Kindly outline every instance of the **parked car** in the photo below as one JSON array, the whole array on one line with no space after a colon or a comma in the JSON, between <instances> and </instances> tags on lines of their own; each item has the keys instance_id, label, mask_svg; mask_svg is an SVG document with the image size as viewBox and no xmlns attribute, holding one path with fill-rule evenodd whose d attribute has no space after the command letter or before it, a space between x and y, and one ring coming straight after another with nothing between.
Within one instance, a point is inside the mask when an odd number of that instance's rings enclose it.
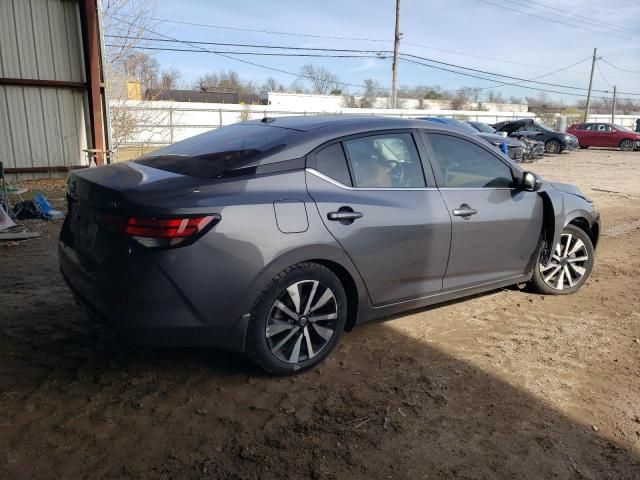
<instances>
[{"instance_id":1,"label":"parked car","mask_svg":"<svg viewBox=\"0 0 640 480\"><path fill-rule=\"evenodd\" d=\"M532 119L524 119L515 121L501 122L493 125L497 132L504 132L513 137L518 138L525 137L544 142L546 153L559 153L572 150L578 147L578 139L573 135L555 131L544 125L536 122Z\"/></svg>"},{"instance_id":2,"label":"parked car","mask_svg":"<svg viewBox=\"0 0 640 480\"><path fill-rule=\"evenodd\" d=\"M600 226L599 215L589 199L572 185L547 182L523 169L475 135L432 122L384 117L299 116L244 122L195 136L131 161L73 171L68 178L68 212L60 234L59 251L61 273L75 295L91 315L107 321L132 342L150 345L221 347L244 352L260 366L273 374L288 374L314 366L332 351L343 331L373 319L522 282L545 294L565 294L577 291L591 274Z\"/></svg>"},{"instance_id":3,"label":"parked car","mask_svg":"<svg viewBox=\"0 0 640 480\"><path fill-rule=\"evenodd\" d=\"M460 120L442 117L419 117L419 119L446 125L460 129L465 132L474 135L476 135L488 142L499 150L501 150L503 144L506 143L508 147L508 154L511 159L515 161L522 161L525 147L519 140L502 136L495 133L485 132L480 132L468 124Z\"/></svg>"},{"instance_id":4,"label":"parked car","mask_svg":"<svg viewBox=\"0 0 640 480\"><path fill-rule=\"evenodd\" d=\"M569 127L566 131L577 137L581 148L596 147L618 148L624 151L631 151L635 149L640 149L640 133L637 133L630 129L619 125L608 123L577 123Z\"/></svg>"},{"instance_id":5,"label":"parked car","mask_svg":"<svg viewBox=\"0 0 640 480\"><path fill-rule=\"evenodd\" d=\"M531 162L544 155L545 151L545 147L543 142L535 140L522 136L517 139L523 144L522 162L525 163ZM485 123L474 121L468 121L467 123L480 132L491 134L497 134L496 130L491 126Z\"/></svg>"}]
</instances>

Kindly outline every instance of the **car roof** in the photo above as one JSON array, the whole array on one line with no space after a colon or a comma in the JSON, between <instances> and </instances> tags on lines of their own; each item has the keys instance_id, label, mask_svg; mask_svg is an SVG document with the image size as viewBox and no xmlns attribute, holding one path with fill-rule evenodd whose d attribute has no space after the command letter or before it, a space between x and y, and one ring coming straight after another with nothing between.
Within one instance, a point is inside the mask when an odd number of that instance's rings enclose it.
<instances>
[{"instance_id":1,"label":"car roof","mask_svg":"<svg viewBox=\"0 0 640 480\"><path fill-rule=\"evenodd\" d=\"M300 116L266 117L261 120L255 120L244 123L251 124L262 124L277 127L307 132L311 132L326 128L341 130L359 130L364 128L377 129L412 128L417 128L424 127L424 122L415 119L381 116L359 115L313 115L309 116L301 115Z\"/></svg>"}]
</instances>

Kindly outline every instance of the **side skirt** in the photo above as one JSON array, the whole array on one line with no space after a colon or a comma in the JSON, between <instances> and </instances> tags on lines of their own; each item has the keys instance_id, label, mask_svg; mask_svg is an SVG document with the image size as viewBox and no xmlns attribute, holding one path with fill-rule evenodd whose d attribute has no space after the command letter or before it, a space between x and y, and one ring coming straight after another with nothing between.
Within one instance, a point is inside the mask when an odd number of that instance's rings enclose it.
<instances>
[{"instance_id":1,"label":"side skirt","mask_svg":"<svg viewBox=\"0 0 640 480\"><path fill-rule=\"evenodd\" d=\"M483 293L500 288L529 281L532 277L532 272L527 274L509 278L498 281L436 294L425 297L377 307L370 307L366 312L361 311L356 323L357 325L403 312L407 312L429 306Z\"/></svg>"}]
</instances>

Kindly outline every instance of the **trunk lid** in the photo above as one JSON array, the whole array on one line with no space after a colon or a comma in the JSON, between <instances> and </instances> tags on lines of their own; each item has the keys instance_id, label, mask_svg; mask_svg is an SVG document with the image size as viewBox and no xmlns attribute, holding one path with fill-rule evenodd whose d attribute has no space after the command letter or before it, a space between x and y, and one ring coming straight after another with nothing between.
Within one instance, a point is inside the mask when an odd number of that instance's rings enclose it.
<instances>
[{"instance_id":1,"label":"trunk lid","mask_svg":"<svg viewBox=\"0 0 640 480\"><path fill-rule=\"evenodd\" d=\"M102 265L117 264L126 266L130 250L130 240L124 236L107 229L103 220L105 212L114 212L129 213L140 209L146 202L185 195L195 190L204 180L161 170L131 162L124 162L105 167L84 169L70 173L67 186L68 200L68 212L61 233L61 241L64 247L72 250L87 273L95 271Z\"/></svg>"},{"instance_id":2,"label":"trunk lid","mask_svg":"<svg viewBox=\"0 0 640 480\"><path fill-rule=\"evenodd\" d=\"M154 200L188 194L197 188L204 180L192 177L158 169L132 162L124 162L105 167L84 169L71 173L68 182L68 194L73 200L90 206L94 208L113 208L131 203L142 203Z\"/></svg>"}]
</instances>

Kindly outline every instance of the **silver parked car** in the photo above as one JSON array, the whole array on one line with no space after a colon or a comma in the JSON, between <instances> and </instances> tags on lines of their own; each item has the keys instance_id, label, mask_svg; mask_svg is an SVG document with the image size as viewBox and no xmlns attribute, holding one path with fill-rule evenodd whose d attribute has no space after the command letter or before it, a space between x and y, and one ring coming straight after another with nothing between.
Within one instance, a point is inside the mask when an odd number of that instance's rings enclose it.
<instances>
[{"instance_id":1,"label":"silver parked car","mask_svg":"<svg viewBox=\"0 0 640 480\"><path fill-rule=\"evenodd\" d=\"M60 235L59 251L62 274L77 298L93 316L106 320L130 341L153 345L221 347L246 352L258 365L275 374L286 374L314 366L332 351L343 331L369 320L526 281L533 289L546 294L572 293L583 285L592 271L599 232L599 216L589 199L573 186L548 182L522 169L476 135L421 120L362 117L317 117L269 118L232 125L185 140L132 161L73 172L68 181L69 211Z\"/></svg>"}]
</instances>

